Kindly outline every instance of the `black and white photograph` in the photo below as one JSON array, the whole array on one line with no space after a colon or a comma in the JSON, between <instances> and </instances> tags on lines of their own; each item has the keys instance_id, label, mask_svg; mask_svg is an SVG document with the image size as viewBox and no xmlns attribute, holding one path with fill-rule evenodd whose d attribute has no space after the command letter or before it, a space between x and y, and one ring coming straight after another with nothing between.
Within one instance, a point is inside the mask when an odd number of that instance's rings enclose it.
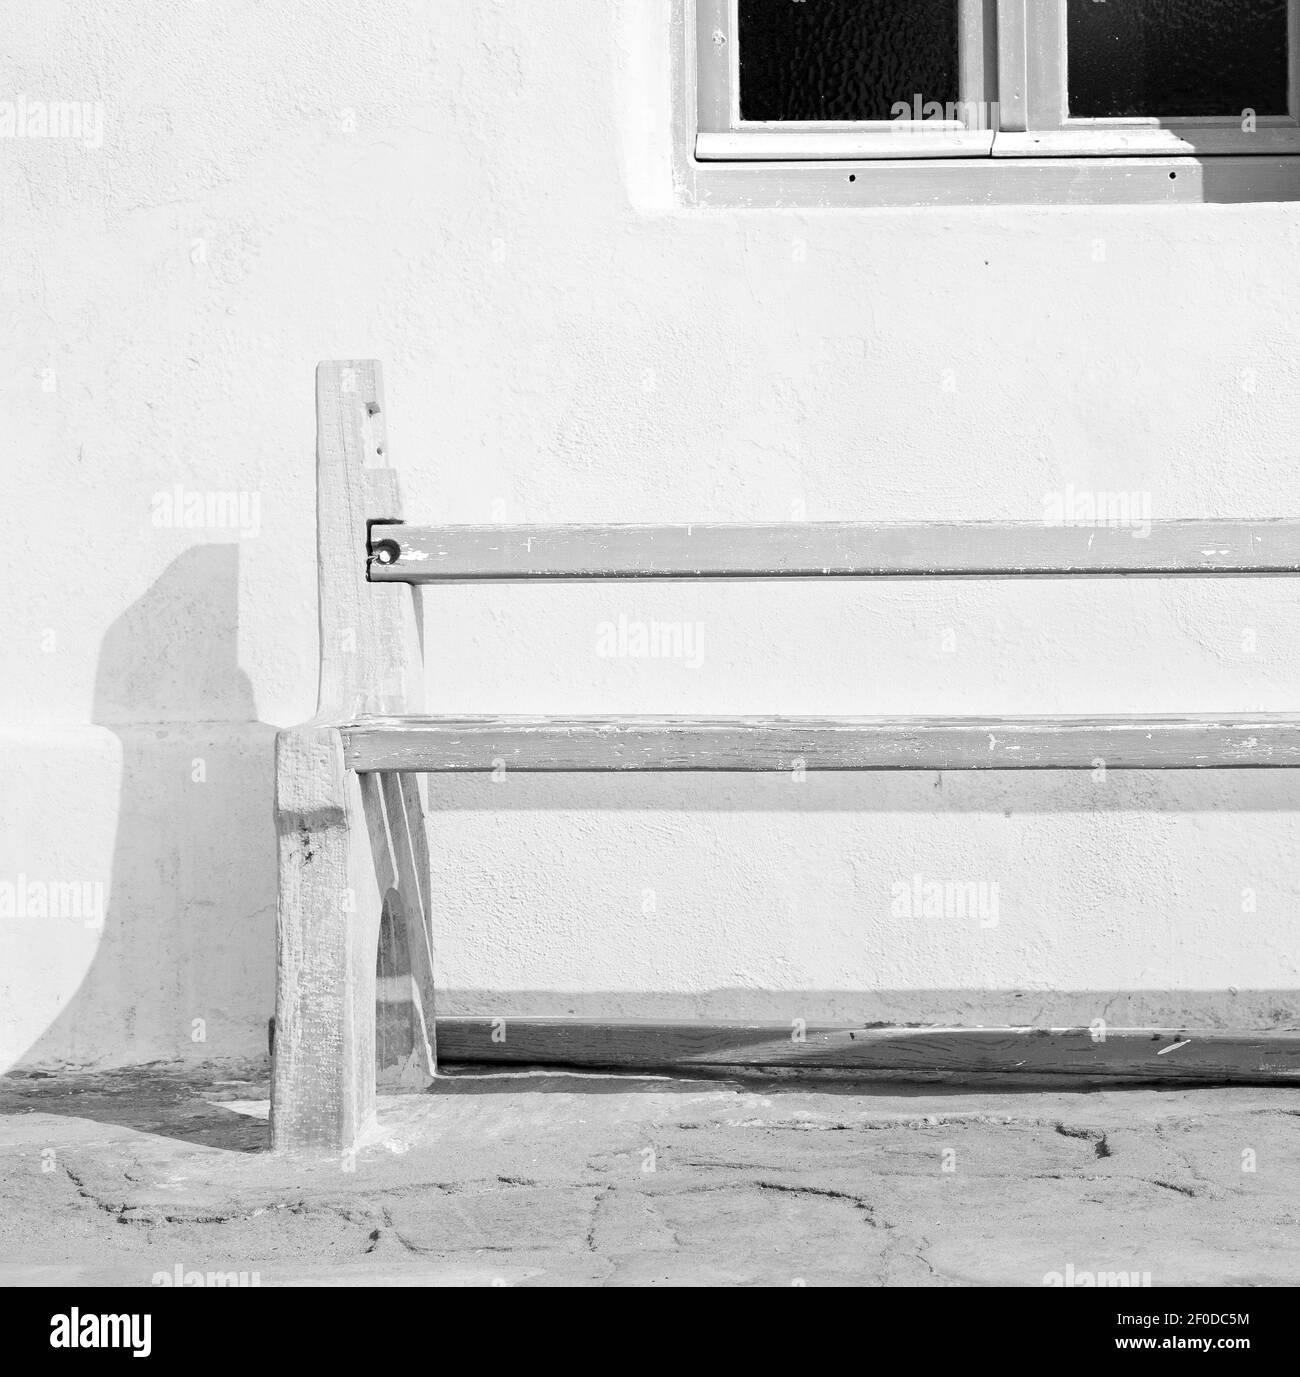
<instances>
[{"instance_id":1,"label":"black and white photograph","mask_svg":"<svg viewBox=\"0 0 1300 1377\"><path fill-rule=\"evenodd\" d=\"M275 1325L274 1353L342 1360L411 1288L887 1288L908 1342L1036 1356L1280 1350L1300 1268L1300 0L0 0L0 430L6 522L0 603L0 1302L11 1361L79 1348L188 1363L217 1335ZM346 1287L355 1325L330 1314Z\"/></svg>"}]
</instances>

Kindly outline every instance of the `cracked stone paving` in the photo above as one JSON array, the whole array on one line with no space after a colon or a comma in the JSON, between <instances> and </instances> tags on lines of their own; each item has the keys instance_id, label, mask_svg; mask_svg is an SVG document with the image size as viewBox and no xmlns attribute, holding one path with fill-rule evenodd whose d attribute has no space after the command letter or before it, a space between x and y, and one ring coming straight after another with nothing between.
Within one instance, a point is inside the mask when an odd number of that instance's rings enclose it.
<instances>
[{"instance_id":1,"label":"cracked stone paving","mask_svg":"<svg viewBox=\"0 0 1300 1377\"><path fill-rule=\"evenodd\" d=\"M1067 1270L1133 1274L1150 1286L1300 1283L1300 1100L1287 1087L1025 1090L882 1086L835 1078L686 1078L537 1071L449 1074L431 1094L381 1095L377 1127L356 1154L321 1160L284 1159L268 1153L265 1065L161 1066L89 1074L14 1073L0 1079L0 1283L151 1285L163 1274L217 1273L232 1285L1043 1285Z\"/></svg>"}]
</instances>

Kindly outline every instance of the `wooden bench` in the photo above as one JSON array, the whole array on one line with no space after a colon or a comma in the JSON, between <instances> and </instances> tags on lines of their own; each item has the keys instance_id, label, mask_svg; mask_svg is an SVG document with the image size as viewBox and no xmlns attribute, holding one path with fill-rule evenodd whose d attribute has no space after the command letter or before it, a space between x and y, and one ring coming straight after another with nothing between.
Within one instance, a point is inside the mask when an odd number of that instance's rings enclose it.
<instances>
[{"instance_id":1,"label":"wooden bench","mask_svg":"<svg viewBox=\"0 0 1300 1377\"><path fill-rule=\"evenodd\" d=\"M388 464L379 364L357 361L322 363L317 373L320 708L312 722L278 733L276 803L279 856L278 959L272 1102L272 1139L277 1150L349 1150L373 1114L377 1060L383 1080L426 1085L436 1067L431 908L422 773L482 771L709 771L1067 769L1158 769L1300 767L1300 714L982 719L890 718L441 718L422 715L421 584L530 579L1296 574L1300 571L1300 522L1176 521L1154 523L1145 540L1126 530L1015 524L806 523L738 526L419 526L403 524L395 474ZM886 1073L1025 1071L1129 1078L1272 1079L1300 1075L1300 1032L1110 1029L1102 1042L1086 1029L902 1029L811 1027L796 1041L786 1025L585 1024L574 1020L512 1019L509 1042L492 1051L501 1059L595 1066L832 1065ZM442 1024L456 1056L489 1047L488 1020L457 1019ZM397 972L398 1014L381 999L377 1056L377 970Z\"/></svg>"}]
</instances>

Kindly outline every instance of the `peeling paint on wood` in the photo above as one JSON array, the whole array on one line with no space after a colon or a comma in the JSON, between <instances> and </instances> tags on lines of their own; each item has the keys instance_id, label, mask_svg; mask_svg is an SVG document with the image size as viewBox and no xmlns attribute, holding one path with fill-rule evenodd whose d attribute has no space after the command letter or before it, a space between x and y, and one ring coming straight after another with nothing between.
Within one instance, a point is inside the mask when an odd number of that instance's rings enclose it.
<instances>
[{"instance_id":1,"label":"peeling paint on wood","mask_svg":"<svg viewBox=\"0 0 1300 1377\"><path fill-rule=\"evenodd\" d=\"M858 577L908 576L979 577L1102 575L1283 574L1300 572L1300 521L1150 521L1149 527L1048 525L1043 523L897 523L814 522L757 524L510 526L418 526L373 524L369 579L376 582L444 582L511 579Z\"/></svg>"},{"instance_id":2,"label":"peeling paint on wood","mask_svg":"<svg viewBox=\"0 0 1300 1377\"><path fill-rule=\"evenodd\" d=\"M347 767L359 771L689 771L1088 769L1214 769L1300 766L1300 714L1209 717L854 718L684 717L541 718L523 717L364 717L343 729Z\"/></svg>"}]
</instances>

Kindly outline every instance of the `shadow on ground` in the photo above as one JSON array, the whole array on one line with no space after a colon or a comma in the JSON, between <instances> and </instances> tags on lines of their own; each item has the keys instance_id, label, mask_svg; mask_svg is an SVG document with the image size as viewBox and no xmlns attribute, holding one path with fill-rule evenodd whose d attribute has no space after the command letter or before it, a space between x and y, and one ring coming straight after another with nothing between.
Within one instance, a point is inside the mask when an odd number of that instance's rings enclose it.
<instances>
[{"instance_id":1,"label":"shadow on ground","mask_svg":"<svg viewBox=\"0 0 1300 1377\"><path fill-rule=\"evenodd\" d=\"M995 1096L1012 1105L1056 1092L1076 1097L1130 1091L1184 1095L1187 1084L1137 1081L1118 1089L1112 1084L1075 1075L1018 1080L1010 1076L973 1075L920 1083L863 1078L862 1073L832 1069L799 1068L788 1071L701 1067L697 1075L643 1072L615 1073L532 1066L487 1069L478 1065L440 1066L438 1081L428 1090L380 1097L391 1103L413 1096L433 1102L470 1097L603 1096L697 1096L703 1093L747 1093L779 1101L781 1097L853 1100L862 1103L949 1105ZM235 1063L178 1064L165 1062L99 1071L16 1071L0 1076L0 1118L36 1114L76 1119L230 1152L255 1153L271 1149L267 1118L248 1114L244 1106L252 1102L269 1102L269 1058Z\"/></svg>"}]
</instances>

